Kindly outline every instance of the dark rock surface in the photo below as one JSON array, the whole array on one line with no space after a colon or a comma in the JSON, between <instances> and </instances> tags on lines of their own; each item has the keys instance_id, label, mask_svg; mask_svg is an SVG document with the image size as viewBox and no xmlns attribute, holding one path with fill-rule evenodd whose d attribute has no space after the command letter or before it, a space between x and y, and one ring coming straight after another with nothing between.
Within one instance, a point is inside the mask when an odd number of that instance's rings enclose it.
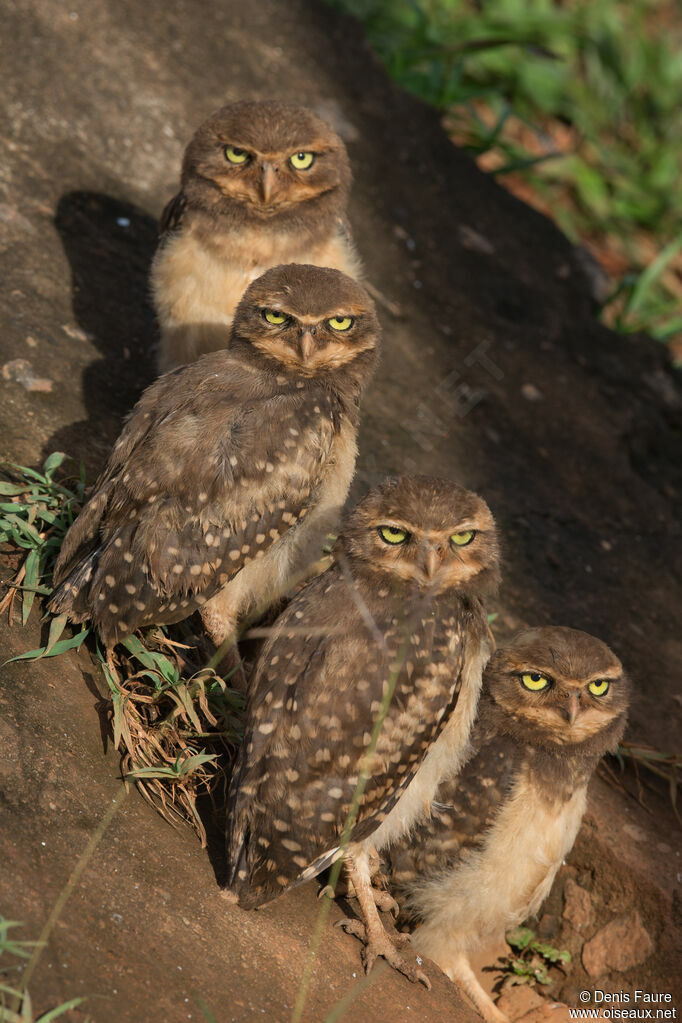
<instances>
[{"instance_id":1,"label":"dark rock surface","mask_svg":"<svg viewBox=\"0 0 682 1023\"><path fill-rule=\"evenodd\" d=\"M390 85L355 27L312 0L146 0L26 0L3 11L4 112L0 124L0 265L3 279L0 393L0 457L34 466L56 448L83 459L93 480L129 408L152 377L154 328L145 275L155 243L155 219L176 185L182 150L197 123L226 100L280 97L317 107L346 137L356 173L350 216L371 282L404 310L402 320L383 314L386 339L383 366L365 403L356 494L385 472L415 469L453 477L485 494L503 530L506 575L495 628L500 639L519 624L564 624L593 631L615 647L638 689L629 734L669 752L679 741L682 622L679 503L682 468L680 391L662 348L646 338L616 336L599 325L579 259L555 226L507 194L451 145L431 112ZM115 817L61 915L31 985L37 1010L83 993L92 997L71 1019L147 1023L210 1019L224 1020L289 1020L319 909L312 886L253 915L229 907L220 899L209 861L189 833L174 832L132 791ZM0 913L28 924L24 936L36 937L84 848L119 787L116 752L102 750L97 673L84 655L4 669L0 708ZM674 974L674 891L679 889L679 832L665 797L657 800L655 817L598 781L593 809L596 824L583 830L576 854L575 881L593 894L592 932L636 908L656 953L616 981L671 990ZM323 1020L344 995L354 999L344 1018L356 1020L464 1020L476 1017L432 966L434 989L426 993L386 970L362 986L357 942L328 926L323 935L304 1020ZM40 626L36 613L26 631L0 624L2 657L37 645ZM609 880L599 872L609 857Z\"/></svg>"}]
</instances>

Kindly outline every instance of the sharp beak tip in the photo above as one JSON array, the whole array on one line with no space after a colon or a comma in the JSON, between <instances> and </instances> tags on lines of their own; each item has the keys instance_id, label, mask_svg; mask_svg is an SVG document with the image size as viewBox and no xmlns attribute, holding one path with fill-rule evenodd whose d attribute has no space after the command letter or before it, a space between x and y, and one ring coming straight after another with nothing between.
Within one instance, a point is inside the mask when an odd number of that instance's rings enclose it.
<instances>
[{"instance_id":1,"label":"sharp beak tip","mask_svg":"<svg viewBox=\"0 0 682 1023\"><path fill-rule=\"evenodd\" d=\"M268 203L274 191L276 181L276 173L274 168L271 164L267 163L263 165L261 183L261 190L264 203Z\"/></svg>"},{"instance_id":2,"label":"sharp beak tip","mask_svg":"<svg viewBox=\"0 0 682 1023\"><path fill-rule=\"evenodd\" d=\"M308 361L314 350L315 346L314 340L309 332L306 332L302 337L300 341L299 348L301 358L304 362Z\"/></svg>"},{"instance_id":3,"label":"sharp beak tip","mask_svg":"<svg viewBox=\"0 0 682 1023\"><path fill-rule=\"evenodd\" d=\"M424 565L424 570L426 577L430 580L432 580L436 574L440 564L440 559L435 551L432 550L427 554Z\"/></svg>"},{"instance_id":4,"label":"sharp beak tip","mask_svg":"<svg viewBox=\"0 0 682 1023\"><path fill-rule=\"evenodd\" d=\"M573 726L580 712L580 706L577 699L573 698L569 703L568 710L568 720L570 725Z\"/></svg>"}]
</instances>

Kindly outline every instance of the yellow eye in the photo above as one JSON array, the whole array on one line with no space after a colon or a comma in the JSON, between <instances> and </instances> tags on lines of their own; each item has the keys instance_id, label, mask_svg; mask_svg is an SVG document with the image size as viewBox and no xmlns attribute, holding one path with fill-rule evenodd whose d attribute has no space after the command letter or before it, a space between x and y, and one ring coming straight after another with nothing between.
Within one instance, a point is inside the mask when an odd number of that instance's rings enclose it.
<instances>
[{"instance_id":1,"label":"yellow eye","mask_svg":"<svg viewBox=\"0 0 682 1023\"><path fill-rule=\"evenodd\" d=\"M403 543L407 540L409 534L405 531L395 527L389 526L380 526L378 529L379 534L383 541L391 545L399 545Z\"/></svg>"},{"instance_id":2,"label":"yellow eye","mask_svg":"<svg viewBox=\"0 0 682 1023\"><path fill-rule=\"evenodd\" d=\"M453 544L458 547L462 547L471 543L475 536L475 531L471 530L453 534L450 539Z\"/></svg>"},{"instance_id":3,"label":"yellow eye","mask_svg":"<svg viewBox=\"0 0 682 1023\"><path fill-rule=\"evenodd\" d=\"M297 152L290 157L290 162L293 167L298 170L306 170L310 168L314 162L315 157L312 152Z\"/></svg>"},{"instance_id":4,"label":"yellow eye","mask_svg":"<svg viewBox=\"0 0 682 1023\"><path fill-rule=\"evenodd\" d=\"M525 673L521 676L522 685L529 690L535 692L543 690L549 686L549 680L539 673L535 672Z\"/></svg>"},{"instance_id":5,"label":"yellow eye","mask_svg":"<svg viewBox=\"0 0 682 1023\"><path fill-rule=\"evenodd\" d=\"M608 691L610 687L610 680L602 679L604 680L596 680L588 684L588 689L591 694L597 697L604 696Z\"/></svg>"},{"instance_id":6,"label":"yellow eye","mask_svg":"<svg viewBox=\"0 0 682 1023\"><path fill-rule=\"evenodd\" d=\"M249 153L244 149L230 145L226 145L224 151L226 159L231 163L236 165L243 164L249 159Z\"/></svg>"},{"instance_id":7,"label":"yellow eye","mask_svg":"<svg viewBox=\"0 0 682 1023\"><path fill-rule=\"evenodd\" d=\"M354 321L352 317L332 317L327 321L329 326L336 331L346 331L351 327Z\"/></svg>"},{"instance_id":8,"label":"yellow eye","mask_svg":"<svg viewBox=\"0 0 682 1023\"><path fill-rule=\"evenodd\" d=\"M280 325L287 320L287 315L275 310L264 309L263 312L264 319L269 323L275 325Z\"/></svg>"}]
</instances>

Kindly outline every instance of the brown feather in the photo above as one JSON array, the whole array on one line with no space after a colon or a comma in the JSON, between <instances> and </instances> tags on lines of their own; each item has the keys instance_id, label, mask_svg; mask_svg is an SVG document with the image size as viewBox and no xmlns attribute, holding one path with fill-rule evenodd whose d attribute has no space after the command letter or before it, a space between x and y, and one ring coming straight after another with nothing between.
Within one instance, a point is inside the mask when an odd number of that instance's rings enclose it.
<instances>
[{"instance_id":1,"label":"brown feather","mask_svg":"<svg viewBox=\"0 0 682 1023\"><path fill-rule=\"evenodd\" d=\"M454 715L468 657L485 642L486 620L481 602L450 581L445 589L425 588L394 574L372 554L375 530L368 522L381 500L372 492L348 518L338 542L335 565L301 592L279 618L257 664L248 701L246 734L231 784L228 841L229 884L243 906L252 907L274 897L298 881L312 877L339 855L338 843L351 806L375 722L388 687L396 685L368 767L369 777L359 801L357 820L349 838L352 843L363 842L379 828L410 786L426 755ZM422 518L432 514L431 493L437 481L421 478L421 501L412 480L389 481L380 492L399 501L400 485L421 508ZM450 502L451 521L458 522L453 500L466 501L468 494L441 481L442 502ZM480 498L470 503L492 529L492 521ZM494 543L489 554L491 566L498 556Z\"/></svg>"},{"instance_id":2,"label":"brown feather","mask_svg":"<svg viewBox=\"0 0 682 1023\"><path fill-rule=\"evenodd\" d=\"M180 192L169 202L161 217L161 239L152 267L152 292L161 330L159 365L161 372L192 361L204 353L228 346L234 312L247 286L269 267L296 262L337 268L358 279L362 271L344 216L351 176L345 145L329 126L308 109L275 102L242 102L223 107L200 126L185 151ZM298 171L291 165L290 156L302 150L314 153L314 162L308 170ZM225 148L229 143L243 149L247 156L243 164L234 166L226 159ZM272 195L263 193L264 166L269 167Z\"/></svg>"},{"instance_id":3,"label":"brown feather","mask_svg":"<svg viewBox=\"0 0 682 1023\"><path fill-rule=\"evenodd\" d=\"M355 350L350 340L346 366L320 367L311 375L303 365L287 367L253 346L247 338L263 329L259 301L286 283L294 307L297 294L305 309L326 290L329 303L350 293L360 302L363 290L334 270L282 267L254 284L245 298L240 321L244 328L233 352L216 352L181 370L166 375L145 391L124 429L86 507L68 532L54 572L58 586L49 607L78 621L91 617L108 646L143 624L173 622L188 616L224 587L250 562L266 556L292 529L305 529L304 522L327 498L329 474L339 473L340 503L350 480L355 447L350 447L344 467L336 463L338 445L344 432L355 434L358 398L376 360L377 324L368 299L363 309L366 321L358 327L368 347ZM247 313L255 301L256 315L252 325Z\"/></svg>"}]
</instances>

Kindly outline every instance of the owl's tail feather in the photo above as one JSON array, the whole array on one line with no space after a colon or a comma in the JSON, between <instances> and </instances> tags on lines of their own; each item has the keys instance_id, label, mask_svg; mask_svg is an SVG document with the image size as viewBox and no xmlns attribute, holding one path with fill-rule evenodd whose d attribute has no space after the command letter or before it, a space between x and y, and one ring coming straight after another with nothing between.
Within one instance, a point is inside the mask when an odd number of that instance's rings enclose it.
<instances>
[{"instance_id":1,"label":"owl's tail feather","mask_svg":"<svg viewBox=\"0 0 682 1023\"><path fill-rule=\"evenodd\" d=\"M66 613L71 621L80 622L91 617L90 583L96 572L102 548L98 548L81 561L77 565L59 585L52 594L47 605L49 611L56 615Z\"/></svg>"},{"instance_id":2,"label":"owl's tail feather","mask_svg":"<svg viewBox=\"0 0 682 1023\"><path fill-rule=\"evenodd\" d=\"M273 899L281 890L272 889L268 886L255 883L253 876L253 867L249 861L249 827L246 823L244 830L238 828L239 834L228 836L228 876L225 890L231 901L237 901L242 909L254 909Z\"/></svg>"},{"instance_id":3,"label":"owl's tail feather","mask_svg":"<svg viewBox=\"0 0 682 1023\"><path fill-rule=\"evenodd\" d=\"M100 538L100 526L109 501L111 487L110 483L99 488L86 504L67 532L54 568L53 577L55 584L61 584L83 560L99 546Z\"/></svg>"},{"instance_id":4,"label":"owl's tail feather","mask_svg":"<svg viewBox=\"0 0 682 1023\"><path fill-rule=\"evenodd\" d=\"M339 846L337 846L317 858L294 879L288 887L295 888L311 879L330 867L344 854L344 849Z\"/></svg>"}]
</instances>

